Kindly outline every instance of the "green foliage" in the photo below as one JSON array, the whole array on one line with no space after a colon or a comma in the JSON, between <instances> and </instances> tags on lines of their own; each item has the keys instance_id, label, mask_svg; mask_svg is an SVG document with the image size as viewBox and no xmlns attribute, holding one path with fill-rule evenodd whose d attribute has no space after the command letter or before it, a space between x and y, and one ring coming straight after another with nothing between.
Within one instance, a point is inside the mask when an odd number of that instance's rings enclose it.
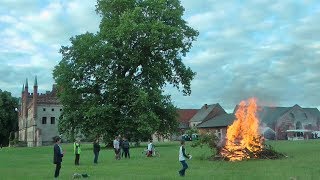
<instances>
[{"instance_id":1,"label":"green foliage","mask_svg":"<svg viewBox=\"0 0 320 180\"><path fill-rule=\"evenodd\" d=\"M197 128L193 127L194 128L189 129L184 133L188 135L191 137L193 133L194 134L198 134L199 132Z\"/></svg>"},{"instance_id":2,"label":"green foliage","mask_svg":"<svg viewBox=\"0 0 320 180\"><path fill-rule=\"evenodd\" d=\"M220 146L219 142L220 142L219 138L213 133L205 133L207 134L202 134L200 135L198 140L194 141L192 141L191 147L201 147L201 148L205 145L209 147L212 150L213 154L217 153L219 150Z\"/></svg>"},{"instance_id":3,"label":"green foliage","mask_svg":"<svg viewBox=\"0 0 320 180\"><path fill-rule=\"evenodd\" d=\"M89 32L70 38L71 46L63 46L60 50L63 59L54 69L53 75L59 89L59 98L64 106L64 111L60 120L59 130L72 138L79 131L86 135L103 136L105 141L109 141L119 134L126 136L136 141L149 136L155 132L164 136L177 130L176 115L176 110L171 101L171 96L163 94L163 89L167 84L171 84L186 95L190 95L191 91L190 84L195 74L191 69L182 63L182 58L190 49L199 32L186 25L188 24L182 18L184 9L180 4L179 0L166 1L162 0L97 0L96 12L102 17L99 31L94 34Z\"/></svg>"},{"instance_id":4,"label":"green foliage","mask_svg":"<svg viewBox=\"0 0 320 180\"><path fill-rule=\"evenodd\" d=\"M18 107L18 99L13 97L12 97L10 92L4 91L4 92L0 90L0 144L7 145L8 145L9 141L10 132L13 132L18 130L18 114L19 113L14 110ZM13 133L12 138L13 139L14 139L14 135Z\"/></svg>"}]
</instances>

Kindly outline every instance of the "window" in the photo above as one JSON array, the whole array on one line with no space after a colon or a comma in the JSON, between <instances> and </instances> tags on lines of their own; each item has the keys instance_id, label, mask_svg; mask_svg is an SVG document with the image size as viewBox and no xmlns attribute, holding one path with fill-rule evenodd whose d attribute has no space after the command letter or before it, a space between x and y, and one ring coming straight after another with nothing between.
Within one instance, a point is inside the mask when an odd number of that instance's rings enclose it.
<instances>
[{"instance_id":1,"label":"window","mask_svg":"<svg viewBox=\"0 0 320 180\"><path fill-rule=\"evenodd\" d=\"M52 111L54 111L54 108L52 108Z\"/></svg>"},{"instance_id":2,"label":"window","mask_svg":"<svg viewBox=\"0 0 320 180\"><path fill-rule=\"evenodd\" d=\"M46 111L46 108L43 108L43 111Z\"/></svg>"},{"instance_id":3,"label":"window","mask_svg":"<svg viewBox=\"0 0 320 180\"><path fill-rule=\"evenodd\" d=\"M47 117L42 117L42 124L46 124L47 122Z\"/></svg>"},{"instance_id":4,"label":"window","mask_svg":"<svg viewBox=\"0 0 320 180\"><path fill-rule=\"evenodd\" d=\"M55 117L51 117L51 124L55 124Z\"/></svg>"},{"instance_id":5,"label":"window","mask_svg":"<svg viewBox=\"0 0 320 180\"><path fill-rule=\"evenodd\" d=\"M215 131L215 135L219 138L223 137L222 136L222 129L216 129Z\"/></svg>"}]
</instances>

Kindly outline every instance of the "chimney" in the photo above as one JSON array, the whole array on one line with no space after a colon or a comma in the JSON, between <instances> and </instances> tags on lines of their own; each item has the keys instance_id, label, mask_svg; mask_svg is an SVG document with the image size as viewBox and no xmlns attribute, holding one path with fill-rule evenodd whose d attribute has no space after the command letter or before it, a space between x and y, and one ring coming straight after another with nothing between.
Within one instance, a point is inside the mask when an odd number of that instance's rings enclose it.
<instances>
[{"instance_id":1,"label":"chimney","mask_svg":"<svg viewBox=\"0 0 320 180\"><path fill-rule=\"evenodd\" d=\"M208 109L208 104L204 104L205 109Z\"/></svg>"}]
</instances>

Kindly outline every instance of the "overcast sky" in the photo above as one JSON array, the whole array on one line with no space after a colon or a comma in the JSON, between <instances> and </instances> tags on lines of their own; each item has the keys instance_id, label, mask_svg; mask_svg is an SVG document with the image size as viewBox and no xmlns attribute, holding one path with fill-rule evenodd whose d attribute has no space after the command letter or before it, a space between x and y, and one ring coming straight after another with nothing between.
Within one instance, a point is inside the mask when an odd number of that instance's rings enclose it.
<instances>
[{"instance_id":1,"label":"overcast sky","mask_svg":"<svg viewBox=\"0 0 320 180\"><path fill-rule=\"evenodd\" d=\"M320 0L258 0L252 1L190 0L182 0L182 4L185 8L185 18L189 25L198 30L200 34L192 49L184 59L184 63L197 73L192 83L192 95L187 97L173 88L167 88L166 92L171 94L175 105L181 108L200 108L204 104L220 103L222 107L230 111L242 100L251 97L257 97L260 103L275 106L291 106L298 104L303 107L320 107L320 39ZM95 12L95 1L91 0L0 0L0 89L12 92L13 96L20 96L23 82L25 84L25 78L29 78L29 87L33 87L34 75L38 76L39 91L44 92L51 89L53 83L52 72L53 68L62 59L58 51L61 45L68 45L70 37L87 31L92 32L98 31L99 17Z\"/></svg>"}]
</instances>

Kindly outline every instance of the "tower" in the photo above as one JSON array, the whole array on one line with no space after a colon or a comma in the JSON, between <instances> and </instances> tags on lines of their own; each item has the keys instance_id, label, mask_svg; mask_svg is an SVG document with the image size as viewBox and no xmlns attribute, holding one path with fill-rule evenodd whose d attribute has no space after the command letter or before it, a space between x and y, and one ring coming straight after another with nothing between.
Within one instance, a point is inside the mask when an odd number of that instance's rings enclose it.
<instances>
[{"instance_id":1,"label":"tower","mask_svg":"<svg viewBox=\"0 0 320 180\"><path fill-rule=\"evenodd\" d=\"M28 80L26 77L26 82L25 84L24 91L22 99L22 110L23 108L22 113L23 111L22 115L22 119L24 123L25 127L24 125L25 131L25 140L27 143L27 130L28 124L27 120L28 116L27 118L28 114L27 110L28 98L29 93L28 90Z\"/></svg>"},{"instance_id":2,"label":"tower","mask_svg":"<svg viewBox=\"0 0 320 180\"><path fill-rule=\"evenodd\" d=\"M33 90L33 118L35 121L37 114L37 106L38 92L37 77L38 76L35 76L35 80Z\"/></svg>"}]
</instances>

